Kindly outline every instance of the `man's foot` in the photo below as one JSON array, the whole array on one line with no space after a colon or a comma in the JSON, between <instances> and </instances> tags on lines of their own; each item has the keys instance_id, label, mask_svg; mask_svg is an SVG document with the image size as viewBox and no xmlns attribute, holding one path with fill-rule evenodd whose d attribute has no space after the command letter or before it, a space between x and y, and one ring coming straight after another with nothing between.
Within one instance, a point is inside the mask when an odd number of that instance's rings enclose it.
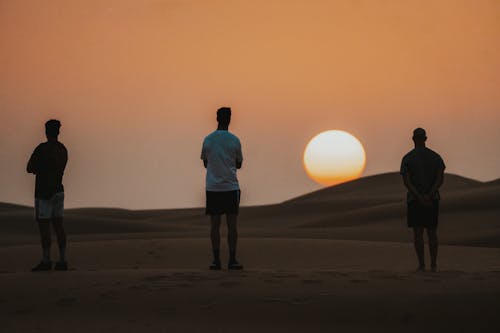
<instances>
[{"instance_id":1,"label":"man's foot","mask_svg":"<svg viewBox=\"0 0 500 333\"><path fill-rule=\"evenodd\" d=\"M433 266L431 266L431 272L437 272L437 266L435 265Z\"/></svg>"},{"instance_id":2,"label":"man's foot","mask_svg":"<svg viewBox=\"0 0 500 333\"><path fill-rule=\"evenodd\" d=\"M210 270L221 270L221 264L220 260L214 260L210 266L209 267Z\"/></svg>"},{"instance_id":3,"label":"man's foot","mask_svg":"<svg viewBox=\"0 0 500 333\"><path fill-rule=\"evenodd\" d=\"M50 261L43 261L39 263L39 264L32 268L32 272L43 271L48 271L52 269L52 262Z\"/></svg>"},{"instance_id":4,"label":"man's foot","mask_svg":"<svg viewBox=\"0 0 500 333\"><path fill-rule=\"evenodd\" d=\"M63 261L60 261L56 263L54 269L60 271L67 271L68 269L68 265L66 261L62 262Z\"/></svg>"},{"instance_id":5,"label":"man's foot","mask_svg":"<svg viewBox=\"0 0 500 333\"><path fill-rule=\"evenodd\" d=\"M241 270L243 269L243 265L242 265L235 260L228 262L228 269L231 270Z\"/></svg>"},{"instance_id":6,"label":"man's foot","mask_svg":"<svg viewBox=\"0 0 500 333\"><path fill-rule=\"evenodd\" d=\"M416 270L416 272L424 272L426 271L425 266L421 266L423 265L419 266L418 266Z\"/></svg>"}]
</instances>

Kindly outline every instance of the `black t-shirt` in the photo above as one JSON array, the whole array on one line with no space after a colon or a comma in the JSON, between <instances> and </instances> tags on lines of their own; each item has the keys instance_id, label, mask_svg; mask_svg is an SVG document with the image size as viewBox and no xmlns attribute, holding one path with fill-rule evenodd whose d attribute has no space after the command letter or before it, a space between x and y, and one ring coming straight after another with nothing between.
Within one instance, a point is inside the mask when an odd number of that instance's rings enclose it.
<instances>
[{"instance_id":1,"label":"black t-shirt","mask_svg":"<svg viewBox=\"0 0 500 333\"><path fill-rule=\"evenodd\" d=\"M35 194L35 198L47 199L52 197L55 193L64 191L62 180L68 157L67 150L63 144L57 141L48 141L37 146L32 155L28 163L28 170L36 174Z\"/></svg>"},{"instance_id":2,"label":"black t-shirt","mask_svg":"<svg viewBox=\"0 0 500 333\"><path fill-rule=\"evenodd\" d=\"M403 157L401 165L400 174L403 175L410 171L410 181L419 193L423 195L429 192L436 181L436 176L438 171L442 171L445 169L445 165L440 155L426 147L417 147ZM417 199L408 191L408 202ZM434 199L439 199L439 192L436 192Z\"/></svg>"}]
</instances>

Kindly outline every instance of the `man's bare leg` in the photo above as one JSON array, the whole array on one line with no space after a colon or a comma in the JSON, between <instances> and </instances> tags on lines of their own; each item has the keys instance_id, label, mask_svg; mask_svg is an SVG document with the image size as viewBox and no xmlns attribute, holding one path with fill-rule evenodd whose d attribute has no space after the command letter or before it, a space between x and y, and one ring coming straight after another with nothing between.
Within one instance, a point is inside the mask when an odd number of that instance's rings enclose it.
<instances>
[{"instance_id":1,"label":"man's bare leg","mask_svg":"<svg viewBox=\"0 0 500 333\"><path fill-rule=\"evenodd\" d=\"M211 234L210 232L212 246L213 256L214 260L212 266L211 264L210 269L220 269L220 233L221 215L212 215L210 216L211 220Z\"/></svg>"},{"instance_id":2,"label":"man's bare leg","mask_svg":"<svg viewBox=\"0 0 500 333\"><path fill-rule=\"evenodd\" d=\"M40 263L36 266L32 268L32 271L43 271L50 270L52 267L50 257L51 239L50 220L46 219L38 219L37 221L38 223L40 234L41 245L43 253L42 259Z\"/></svg>"},{"instance_id":3,"label":"man's bare leg","mask_svg":"<svg viewBox=\"0 0 500 333\"><path fill-rule=\"evenodd\" d=\"M226 218L228 230L228 244L230 255L229 263L227 268L234 269L242 269L243 267L238 262L236 258L236 253L238 236L237 229L237 214L226 214Z\"/></svg>"},{"instance_id":4,"label":"man's bare leg","mask_svg":"<svg viewBox=\"0 0 500 333\"><path fill-rule=\"evenodd\" d=\"M60 255L58 265L56 265L56 269L57 269L59 265L59 268L65 270L67 269L66 248L66 234L63 225L63 218L61 217L59 218L53 218L52 220L52 224L57 237L57 240L59 248L59 253Z\"/></svg>"},{"instance_id":5,"label":"man's bare leg","mask_svg":"<svg viewBox=\"0 0 500 333\"><path fill-rule=\"evenodd\" d=\"M230 255L230 261L235 261L236 259L237 237L238 239L237 228L237 215L233 214L227 214L226 217L227 224L228 230L228 238L227 238Z\"/></svg>"},{"instance_id":6,"label":"man's bare leg","mask_svg":"<svg viewBox=\"0 0 500 333\"><path fill-rule=\"evenodd\" d=\"M44 262L49 262L50 260L51 239L50 220L46 219L39 219L38 222L39 229L40 233L41 243L43 253L42 260Z\"/></svg>"},{"instance_id":7,"label":"man's bare leg","mask_svg":"<svg viewBox=\"0 0 500 333\"><path fill-rule=\"evenodd\" d=\"M425 266L424 245L424 240L423 236L424 232L424 228L420 227L415 227L414 230L414 245L418 260L419 264L418 271L423 271L425 270Z\"/></svg>"},{"instance_id":8,"label":"man's bare leg","mask_svg":"<svg viewBox=\"0 0 500 333\"><path fill-rule=\"evenodd\" d=\"M435 227L433 228L427 228L427 232L429 240L429 248L431 260L431 270L433 271L437 271L437 261L438 247L438 243L437 228Z\"/></svg>"}]
</instances>

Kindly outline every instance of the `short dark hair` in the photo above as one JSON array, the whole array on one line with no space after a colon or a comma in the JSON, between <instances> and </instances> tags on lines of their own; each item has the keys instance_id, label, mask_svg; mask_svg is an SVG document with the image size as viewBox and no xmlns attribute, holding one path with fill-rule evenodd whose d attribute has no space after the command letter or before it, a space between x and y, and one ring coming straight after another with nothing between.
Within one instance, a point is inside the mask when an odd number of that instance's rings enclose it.
<instances>
[{"instance_id":1,"label":"short dark hair","mask_svg":"<svg viewBox=\"0 0 500 333\"><path fill-rule=\"evenodd\" d=\"M427 138L425 129L419 127L419 128L414 129L413 134L413 138L416 139L421 139L425 140Z\"/></svg>"},{"instance_id":2,"label":"short dark hair","mask_svg":"<svg viewBox=\"0 0 500 333\"><path fill-rule=\"evenodd\" d=\"M48 137L57 137L59 134L60 129L61 125L60 121L55 119L49 119L45 124L45 131Z\"/></svg>"},{"instance_id":3,"label":"short dark hair","mask_svg":"<svg viewBox=\"0 0 500 333\"><path fill-rule=\"evenodd\" d=\"M229 107L222 107L217 110L217 121L220 123L225 124L229 124L231 117L231 108Z\"/></svg>"}]
</instances>

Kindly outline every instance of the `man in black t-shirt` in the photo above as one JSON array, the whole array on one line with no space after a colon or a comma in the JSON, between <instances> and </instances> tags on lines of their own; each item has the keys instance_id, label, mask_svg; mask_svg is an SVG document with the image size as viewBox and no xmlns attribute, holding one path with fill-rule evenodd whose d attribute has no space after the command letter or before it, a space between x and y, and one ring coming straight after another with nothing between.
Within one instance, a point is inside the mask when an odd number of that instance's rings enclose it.
<instances>
[{"instance_id":1,"label":"man in black t-shirt","mask_svg":"<svg viewBox=\"0 0 500 333\"><path fill-rule=\"evenodd\" d=\"M55 266L55 270L67 270L66 249L66 235L63 226L64 194L64 189L62 180L68 157L66 147L58 141L59 132L61 125L58 120L50 120L45 123L45 129L47 141L38 145L32 154L27 166L27 172L32 173L36 175L35 191L35 217L38 223L40 232L43 254L42 261L31 270L34 271L52 270L52 263L50 259L51 235L50 225L52 225L56 234L59 247L60 259Z\"/></svg>"},{"instance_id":2,"label":"man in black t-shirt","mask_svg":"<svg viewBox=\"0 0 500 333\"><path fill-rule=\"evenodd\" d=\"M424 229L427 230L431 260L431 270L436 272L437 268L438 238L437 233L439 206L440 195L438 191L443 182L445 165L440 155L426 147L425 143L427 138L425 130L421 128L416 128L413 133L413 139L415 148L405 155L402 160L400 174L402 175L404 183L408 190L407 197L407 223L414 231L414 244L419 263L418 271L425 271L424 248Z\"/></svg>"}]
</instances>

